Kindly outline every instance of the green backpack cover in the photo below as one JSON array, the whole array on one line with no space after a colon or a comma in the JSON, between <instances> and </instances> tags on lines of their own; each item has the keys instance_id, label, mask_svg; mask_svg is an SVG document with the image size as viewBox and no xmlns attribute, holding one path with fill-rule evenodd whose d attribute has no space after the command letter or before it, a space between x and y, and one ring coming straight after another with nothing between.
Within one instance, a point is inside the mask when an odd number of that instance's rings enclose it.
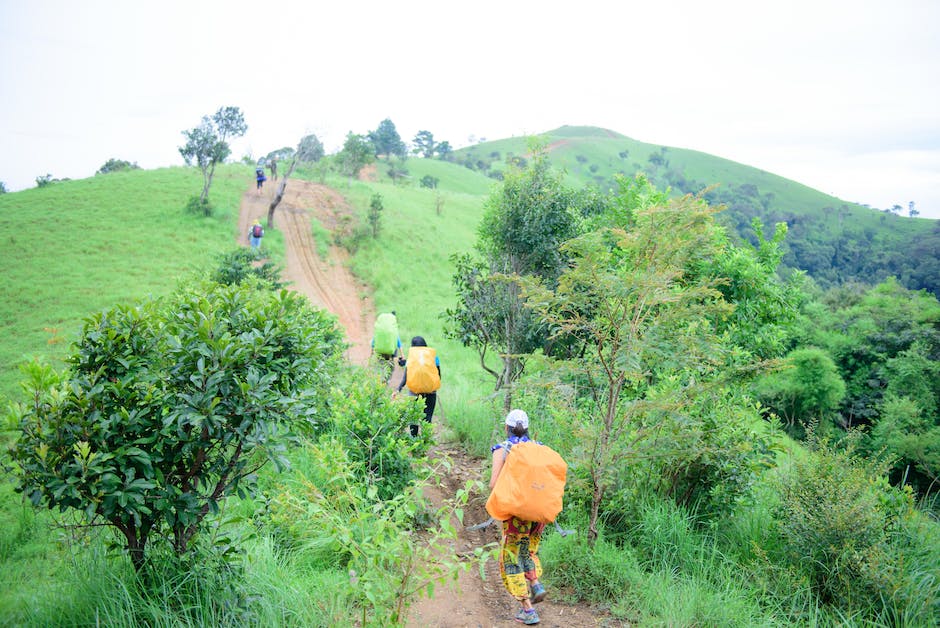
<instances>
[{"instance_id":1,"label":"green backpack cover","mask_svg":"<svg viewBox=\"0 0 940 628\"><path fill-rule=\"evenodd\" d=\"M373 342L373 349L375 353L383 355L393 355L396 350L399 336L396 317L390 313L383 313L378 316L375 323Z\"/></svg>"}]
</instances>

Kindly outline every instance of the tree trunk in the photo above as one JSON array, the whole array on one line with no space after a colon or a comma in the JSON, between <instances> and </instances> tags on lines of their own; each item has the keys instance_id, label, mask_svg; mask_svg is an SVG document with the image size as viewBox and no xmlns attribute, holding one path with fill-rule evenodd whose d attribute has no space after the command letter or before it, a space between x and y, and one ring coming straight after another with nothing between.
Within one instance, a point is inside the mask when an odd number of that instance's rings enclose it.
<instances>
[{"instance_id":1,"label":"tree trunk","mask_svg":"<svg viewBox=\"0 0 940 628\"><path fill-rule=\"evenodd\" d=\"M211 184L211 180L212 176L207 170L203 170L204 180L204 186L202 192L200 196L200 202L204 203L208 200L208 195Z\"/></svg>"},{"instance_id":2,"label":"tree trunk","mask_svg":"<svg viewBox=\"0 0 940 628\"><path fill-rule=\"evenodd\" d=\"M296 153L295 156L291 161L288 169L279 182L275 195L270 204L267 215L267 228L273 228L273 220L275 211L282 199L285 192L288 179L295 167L297 159L296 158Z\"/></svg>"}]
</instances>

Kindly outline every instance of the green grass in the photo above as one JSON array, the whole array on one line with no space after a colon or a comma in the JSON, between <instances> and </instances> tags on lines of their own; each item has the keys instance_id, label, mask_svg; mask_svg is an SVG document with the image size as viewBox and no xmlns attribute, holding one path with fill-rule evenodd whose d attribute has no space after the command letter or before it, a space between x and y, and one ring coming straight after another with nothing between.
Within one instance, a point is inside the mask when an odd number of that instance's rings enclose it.
<instances>
[{"instance_id":1,"label":"green grass","mask_svg":"<svg viewBox=\"0 0 940 628\"><path fill-rule=\"evenodd\" d=\"M241 195L252 186L251 168L234 164L219 171L211 194L217 213L210 218L187 215L182 209L189 196L200 190L201 178L196 170L179 168L119 173L0 196L0 223L8 237L2 260L10 271L1 320L9 340L0 352L0 394L15 394L16 364L29 355L62 356L68 341L76 337L83 317L121 301L168 293L187 274L207 269L214 255L232 247L237 239L237 214ZM791 575L768 568L761 550L774 549L768 526L771 496L757 496L757 502L720 531L699 528L688 513L666 503L651 503L638 517L633 541L621 548L608 543L590 550L579 539L548 534L543 549L549 581L610 608L615 615L640 625L783 625L797 616L805 626L838 624ZM438 420L473 453L484 456L500 429L499 401L492 397L493 380L481 370L476 353L445 337L442 313L454 304L451 255L472 250L485 199L495 182L461 166L437 161L409 160L410 180L396 186L384 178L372 184L329 176L324 181L346 196L364 223L372 194L382 194L384 208L380 237L360 236L352 269L373 288L377 311L397 310L403 342L422 334L440 353L443 375ZM231 620L208 598L183 611L174 607L173 583L157 596L140 597L126 561L106 552L106 534L73 537L52 526L54 515L26 507L9 483L0 483L0 625L216 625ZM351 623L348 575L278 547L263 531L244 545L242 586L252 595L250 622L256 625L338 625ZM910 569L923 574L923 610L913 609L909 626L929 615L938 555L926 550L915 556ZM270 229L263 242L275 259L283 259L283 239ZM492 143L520 155L526 150L523 138ZM321 256L330 238L321 225L312 226ZM439 190L422 189L417 183L425 174L439 178ZM259 504L244 502L231 507L247 520ZM603 159L603 150L577 152L587 158L584 168ZM628 138L594 138L615 148L630 146ZM563 137L576 140L592 130L565 128ZM441 213L436 213L437 196L445 198ZM62 342L48 344L51 334L51 328Z\"/></svg>"},{"instance_id":2,"label":"green grass","mask_svg":"<svg viewBox=\"0 0 940 628\"><path fill-rule=\"evenodd\" d=\"M184 207L189 197L201 191L202 177L195 168L171 168L153 171L136 170L56 183L47 187L0 195L0 232L6 234L0 253L0 263L7 271L7 280L0 309L0 329L6 340L0 348L0 395L11 395L19 378L16 366L31 355L44 354L54 359L62 356L70 342L76 340L83 318L119 302L167 294L184 274L203 269L214 255L235 245L240 197L250 184L250 170L243 166L225 166L217 172L209 198L216 209L210 218L185 213Z\"/></svg>"}]
</instances>

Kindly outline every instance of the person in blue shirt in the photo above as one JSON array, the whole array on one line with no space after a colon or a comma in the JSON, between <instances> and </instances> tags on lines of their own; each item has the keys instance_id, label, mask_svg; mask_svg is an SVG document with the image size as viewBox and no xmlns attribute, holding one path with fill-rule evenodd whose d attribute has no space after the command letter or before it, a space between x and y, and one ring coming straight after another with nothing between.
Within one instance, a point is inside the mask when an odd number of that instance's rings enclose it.
<instances>
[{"instance_id":1,"label":"person in blue shirt","mask_svg":"<svg viewBox=\"0 0 940 628\"><path fill-rule=\"evenodd\" d=\"M257 191L260 196L262 190L263 184L266 180L263 166L259 165L256 170L256 181Z\"/></svg>"},{"instance_id":2,"label":"person in blue shirt","mask_svg":"<svg viewBox=\"0 0 940 628\"><path fill-rule=\"evenodd\" d=\"M415 392L409 388L409 394L418 396L424 400L424 419L427 423L431 423L437 400L437 394L436 390L428 392L421 391ZM404 368L401 380L397 388L397 393L401 392L408 382L408 371L407 360L402 357L398 357L398 364ZM411 347L423 347L427 348L427 344L424 338L420 336L414 336L411 341ZM440 360L435 351L434 360L434 366L436 367L438 383L439 387L441 373ZM410 427L410 432L412 436L417 436L419 431L419 425L412 424Z\"/></svg>"}]
</instances>

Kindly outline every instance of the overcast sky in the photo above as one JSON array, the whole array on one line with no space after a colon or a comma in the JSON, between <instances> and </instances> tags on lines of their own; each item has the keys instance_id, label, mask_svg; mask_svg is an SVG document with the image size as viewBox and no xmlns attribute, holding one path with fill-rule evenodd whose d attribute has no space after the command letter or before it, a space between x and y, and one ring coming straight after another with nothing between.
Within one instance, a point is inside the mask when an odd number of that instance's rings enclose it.
<instances>
[{"instance_id":1,"label":"overcast sky","mask_svg":"<svg viewBox=\"0 0 940 628\"><path fill-rule=\"evenodd\" d=\"M527 0L291 2L173 0L145 1L0 0L0 179L11 192L35 186L36 176L89 177L109 158L126 159L147 168L181 164L182 130L197 126L202 116L228 105L241 107L249 127L247 135L233 143L233 157L261 155L315 132L330 152L339 148L347 132L366 133L389 117L407 142L423 128L458 148L472 141L541 133L565 124L604 127L645 142L699 150L771 171L847 200L884 208L913 201L923 217L940 218L940 3L936 0L791 0L531 1Z\"/></svg>"}]
</instances>

